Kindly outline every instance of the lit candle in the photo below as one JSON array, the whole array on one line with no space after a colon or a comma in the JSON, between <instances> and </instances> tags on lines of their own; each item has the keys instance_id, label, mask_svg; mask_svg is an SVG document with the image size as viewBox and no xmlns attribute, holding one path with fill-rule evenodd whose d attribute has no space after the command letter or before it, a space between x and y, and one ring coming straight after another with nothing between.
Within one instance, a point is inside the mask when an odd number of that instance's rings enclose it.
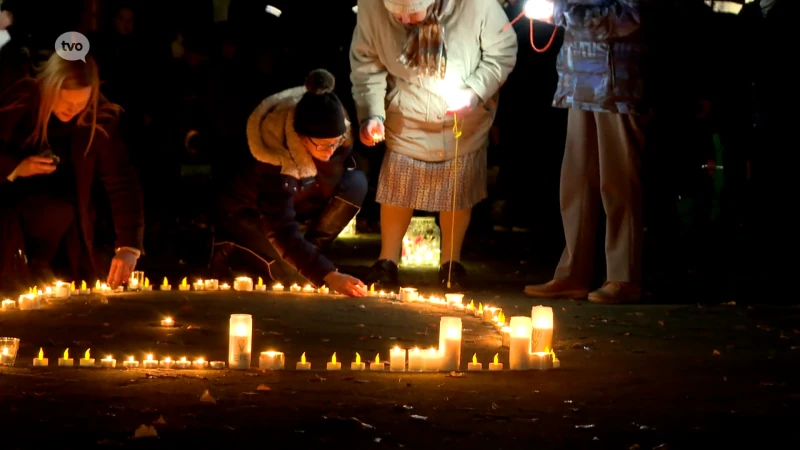
<instances>
[{"instance_id":1,"label":"lit candle","mask_svg":"<svg viewBox=\"0 0 800 450\"><path fill-rule=\"evenodd\" d=\"M82 281L81 282L81 287L79 291L80 296L81 295L85 295L90 294L90 289L89 289L85 280L84 280Z\"/></svg>"},{"instance_id":2,"label":"lit candle","mask_svg":"<svg viewBox=\"0 0 800 450\"><path fill-rule=\"evenodd\" d=\"M188 278L184 277L179 285L179 290L182 291L186 291L190 290L190 286L188 284L187 279Z\"/></svg>"},{"instance_id":3,"label":"lit candle","mask_svg":"<svg viewBox=\"0 0 800 450\"><path fill-rule=\"evenodd\" d=\"M91 358L90 351L92 349L87 349L85 353L84 358L79 360L79 366L82 367L95 367L95 359Z\"/></svg>"},{"instance_id":4,"label":"lit candle","mask_svg":"<svg viewBox=\"0 0 800 450\"><path fill-rule=\"evenodd\" d=\"M548 352L552 345L554 325L552 307L540 306L533 306L531 316L533 326L531 340L531 352Z\"/></svg>"},{"instance_id":5,"label":"lit candle","mask_svg":"<svg viewBox=\"0 0 800 450\"><path fill-rule=\"evenodd\" d=\"M263 370L283 370L285 365L284 355L282 352L272 351L268 351L264 352L261 352L259 359L259 368Z\"/></svg>"},{"instance_id":6,"label":"lit candle","mask_svg":"<svg viewBox=\"0 0 800 450\"><path fill-rule=\"evenodd\" d=\"M229 333L229 354L228 367L232 369L243 370L249 369L251 362L252 324L252 316L248 314L232 314L230 318Z\"/></svg>"},{"instance_id":7,"label":"lit candle","mask_svg":"<svg viewBox=\"0 0 800 450\"><path fill-rule=\"evenodd\" d=\"M162 285L160 286L160 290L164 291L168 291L171 290L171 286L168 281L167 277L164 277Z\"/></svg>"},{"instance_id":8,"label":"lit candle","mask_svg":"<svg viewBox=\"0 0 800 450\"><path fill-rule=\"evenodd\" d=\"M459 307L463 308L463 300L464 294L452 293L446 293L445 296L448 306L455 308Z\"/></svg>"},{"instance_id":9,"label":"lit candle","mask_svg":"<svg viewBox=\"0 0 800 450\"><path fill-rule=\"evenodd\" d=\"M29 293L20 296L18 300L19 310L36 310L40 309L40 298L37 294Z\"/></svg>"},{"instance_id":10,"label":"lit candle","mask_svg":"<svg viewBox=\"0 0 800 450\"><path fill-rule=\"evenodd\" d=\"M380 357L378 353L373 363L372 361L369 366L369 370L372 371L384 371L385 369L385 365L380 359Z\"/></svg>"},{"instance_id":11,"label":"lit candle","mask_svg":"<svg viewBox=\"0 0 800 450\"><path fill-rule=\"evenodd\" d=\"M139 282L137 278L135 278L132 276L129 280L128 286L129 290L138 290L139 288Z\"/></svg>"},{"instance_id":12,"label":"lit candle","mask_svg":"<svg viewBox=\"0 0 800 450\"><path fill-rule=\"evenodd\" d=\"M381 298L386 298L387 296L386 292L382 290L380 292L379 290L378 297Z\"/></svg>"},{"instance_id":13,"label":"lit candle","mask_svg":"<svg viewBox=\"0 0 800 450\"><path fill-rule=\"evenodd\" d=\"M143 368L147 369L151 369L158 368L158 361L154 359L154 355L152 354L148 354L143 362Z\"/></svg>"},{"instance_id":14,"label":"lit candle","mask_svg":"<svg viewBox=\"0 0 800 450\"><path fill-rule=\"evenodd\" d=\"M477 356L478 355L474 354L471 363L468 363L468 371L482 371L482 363L477 362Z\"/></svg>"},{"instance_id":15,"label":"lit candle","mask_svg":"<svg viewBox=\"0 0 800 450\"><path fill-rule=\"evenodd\" d=\"M494 324L495 328L499 331L502 330L503 327L506 326L506 319L504 313L501 311L496 318L495 322L494 320Z\"/></svg>"},{"instance_id":16,"label":"lit candle","mask_svg":"<svg viewBox=\"0 0 800 450\"><path fill-rule=\"evenodd\" d=\"M474 300L471 300L469 304L467 305L465 309L466 313L470 315L474 315L475 313L475 309Z\"/></svg>"},{"instance_id":17,"label":"lit candle","mask_svg":"<svg viewBox=\"0 0 800 450\"><path fill-rule=\"evenodd\" d=\"M231 289L229 285L227 283L223 283L223 284L219 286L219 289L223 291L229 291Z\"/></svg>"},{"instance_id":18,"label":"lit candle","mask_svg":"<svg viewBox=\"0 0 800 450\"><path fill-rule=\"evenodd\" d=\"M159 364L159 368L164 369L173 369L174 363L175 363L170 357L166 357L166 358L160 361Z\"/></svg>"},{"instance_id":19,"label":"lit candle","mask_svg":"<svg viewBox=\"0 0 800 450\"><path fill-rule=\"evenodd\" d=\"M336 354L335 351L330 362L328 362L326 366L326 370L331 371L336 371L341 370L341 362L337 362L336 358Z\"/></svg>"},{"instance_id":20,"label":"lit candle","mask_svg":"<svg viewBox=\"0 0 800 450\"><path fill-rule=\"evenodd\" d=\"M110 355L109 355L105 358L100 360L100 364L102 368L115 368L116 366L116 359L115 359Z\"/></svg>"},{"instance_id":21,"label":"lit candle","mask_svg":"<svg viewBox=\"0 0 800 450\"><path fill-rule=\"evenodd\" d=\"M266 291L267 286L265 284L264 286L263 279L260 277L258 277L258 282L255 288L258 291L262 291L260 292Z\"/></svg>"},{"instance_id":22,"label":"lit candle","mask_svg":"<svg viewBox=\"0 0 800 450\"><path fill-rule=\"evenodd\" d=\"M285 287L279 282L277 283L275 283L272 288L273 291L281 292L285 290Z\"/></svg>"},{"instance_id":23,"label":"lit candle","mask_svg":"<svg viewBox=\"0 0 800 450\"><path fill-rule=\"evenodd\" d=\"M77 294L78 292L74 281L70 283L70 291L71 295Z\"/></svg>"},{"instance_id":24,"label":"lit candle","mask_svg":"<svg viewBox=\"0 0 800 450\"><path fill-rule=\"evenodd\" d=\"M7 311L16 309L17 307L16 301L9 299L7 299L2 301L2 310Z\"/></svg>"},{"instance_id":25,"label":"lit candle","mask_svg":"<svg viewBox=\"0 0 800 450\"><path fill-rule=\"evenodd\" d=\"M462 322L460 318L454 317L442 317L440 321L440 343L439 347L442 359L440 369L442 371L458 371L460 368L460 363L462 336Z\"/></svg>"},{"instance_id":26,"label":"lit candle","mask_svg":"<svg viewBox=\"0 0 800 450\"><path fill-rule=\"evenodd\" d=\"M557 357L553 350L551 348L552 364L553 368L555 369L560 368L560 361Z\"/></svg>"},{"instance_id":27,"label":"lit candle","mask_svg":"<svg viewBox=\"0 0 800 450\"><path fill-rule=\"evenodd\" d=\"M326 295L330 293L330 289L325 285L321 286L318 291L320 294Z\"/></svg>"},{"instance_id":28,"label":"lit candle","mask_svg":"<svg viewBox=\"0 0 800 450\"><path fill-rule=\"evenodd\" d=\"M94 288L94 292L97 293L103 292L103 286L100 281L101 280L96 280L95 286Z\"/></svg>"},{"instance_id":29,"label":"lit candle","mask_svg":"<svg viewBox=\"0 0 800 450\"><path fill-rule=\"evenodd\" d=\"M531 317L516 316L511 318L510 324L511 332L509 350L509 358L510 370L528 370L530 367L530 361L529 354L530 350L531 328Z\"/></svg>"},{"instance_id":30,"label":"lit candle","mask_svg":"<svg viewBox=\"0 0 800 450\"><path fill-rule=\"evenodd\" d=\"M66 298L70 296L70 285L71 284L59 281L56 281L54 287L54 296L57 298Z\"/></svg>"},{"instance_id":31,"label":"lit candle","mask_svg":"<svg viewBox=\"0 0 800 450\"><path fill-rule=\"evenodd\" d=\"M205 284L204 280L197 280L194 284L193 282L193 287L195 291L201 291L205 290Z\"/></svg>"},{"instance_id":32,"label":"lit candle","mask_svg":"<svg viewBox=\"0 0 800 450\"><path fill-rule=\"evenodd\" d=\"M128 286L129 290L140 290L143 284L145 279L143 271L133 271L129 280Z\"/></svg>"},{"instance_id":33,"label":"lit candle","mask_svg":"<svg viewBox=\"0 0 800 450\"><path fill-rule=\"evenodd\" d=\"M503 369L503 364L499 362L499 355L495 354L494 358L492 363L489 364L489 370L492 371L502 371Z\"/></svg>"},{"instance_id":34,"label":"lit candle","mask_svg":"<svg viewBox=\"0 0 800 450\"><path fill-rule=\"evenodd\" d=\"M4 346L0 352L0 364L5 365L12 365L15 361L15 354L12 354L8 347Z\"/></svg>"},{"instance_id":35,"label":"lit candle","mask_svg":"<svg viewBox=\"0 0 800 450\"><path fill-rule=\"evenodd\" d=\"M201 357L192 362L192 369L198 370L202 370L207 368L208 366L208 361L205 361L205 359Z\"/></svg>"},{"instance_id":36,"label":"lit candle","mask_svg":"<svg viewBox=\"0 0 800 450\"><path fill-rule=\"evenodd\" d=\"M237 291L253 291L253 282L252 278L246 277L237 277L234 281L233 289Z\"/></svg>"},{"instance_id":37,"label":"lit candle","mask_svg":"<svg viewBox=\"0 0 800 450\"><path fill-rule=\"evenodd\" d=\"M390 350L390 371L394 372L406 370L406 349L402 349L396 346Z\"/></svg>"},{"instance_id":38,"label":"lit candle","mask_svg":"<svg viewBox=\"0 0 800 450\"><path fill-rule=\"evenodd\" d=\"M418 293L416 288L407 288L400 288L400 302L412 302L418 300Z\"/></svg>"},{"instance_id":39,"label":"lit candle","mask_svg":"<svg viewBox=\"0 0 800 450\"><path fill-rule=\"evenodd\" d=\"M225 362L223 361L212 361L209 364L210 369L219 370L225 369Z\"/></svg>"},{"instance_id":40,"label":"lit candle","mask_svg":"<svg viewBox=\"0 0 800 450\"><path fill-rule=\"evenodd\" d=\"M295 283L290 286L290 292L299 292L303 289L300 286Z\"/></svg>"},{"instance_id":41,"label":"lit candle","mask_svg":"<svg viewBox=\"0 0 800 450\"><path fill-rule=\"evenodd\" d=\"M43 292L43 296L47 298L51 298L54 297L54 293L53 289L49 286L46 286Z\"/></svg>"},{"instance_id":42,"label":"lit candle","mask_svg":"<svg viewBox=\"0 0 800 450\"><path fill-rule=\"evenodd\" d=\"M33 361L33 366L36 367L44 367L48 366L49 362L49 359L44 357L43 349L41 347L38 356L38 358L34 358Z\"/></svg>"},{"instance_id":43,"label":"lit candle","mask_svg":"<svg viewBox=\"0 0 800 450\"><path fill-rule=\"evenodd\" d=\"M70 367L74 366L74 362L72 358L69 357L69 350L65 349L63 356L63 358L59 358L58 362L58 366L61 367Z\"/></svg>"},{"instance_id":44,"label":"lit candle","mask_svg":"<svg viewBox=\"0 0 800 450\"><path fill-rule=\"evenodd\" d=\"M550 352L535 352L529 354L529 368L535 370L547 370L553 368L553 361Z\"/></svg>"},{"instance_id":45,"label":"lit candle","mask_svg":"<svg viewBox=\"0 0 800 450\"><path fill-rule=\"evenodd\" d=\"M378 133L373 133L372 136L373 142L377 144L378 143L383 141L384 139L383 135L382 135Z\"/></svg>"},{"instance_id":46,"label":"lit candle","mask_svg":"<svg viewBox=\"0 0 800 450\"><path fill-rule=\"evenodd\" d=\"M423 352L423 371L428 371L439 372L441 365L441 355L439 351L434 347L430 347L426 352Z\"/></svg>"},{"instance_id":47,"label":"lit candle","mask_svg":"<svg viewBox=\"0 0 800 450\"><path fill-rule=\"evenodd\" d=\"M129 356L127 360L123 361L123 367L129 369L134 369L139 367L139 361L135 360L133 356Z\"/></svg>"},{"instance_id":48,"label":"lit candle","mask_svg":"<svg viewBox=\"0 0 800 450\"><path fill-rule=\"evenodd\" d=\"M187 360L188 359L184 356L185 357L181 357L181 359L175 362L175 367L178 369L189 369L191 366L191 361Z\"/></svg>"},{"instance_id":49,"label":"lit candle","mask_svg":"<svg viewBox=\"0 0 800 450\"><path fill-rule=\"evenodd\" d=\"M314 293L315 291L315 289L310 284L306 284L303 288L302 291L305 293Z\"/></svg>"},{"instance_id":50,"label":"lit candle","mask_svg":"<svg viewBox=\"0 0 800 450\"><path fill-rule=\"evenodd\" d=\"M214 279L206 279L208 280L204 280L204 289L207 290L218 290L219 288L219 284L218 280Z\"/></svg>"},{"instance_id":51,"label":"lit candle","mask_svg":"<svg viewBox=\"0 0 800 450\"><path fill-rule=\"evenodd\" d=\"M483 321L487 323L494 324L498 315L502 310L501 308L493 307L485 307L484 310Z\"/></svg>"},{"instance_id":52,"label":"lit candle","mask_svg":"<svg viewBox=\"0 0 800 450\"><path fill-rule=\"evenodd\" d=\"M408 352L408 371L418 372L424 370L424 352L420 351L419 347L415 347Z\"/></svg>"},{"instance_id":53,"label":"lit candle","mask_svg":"<svg viewBox=\"0 0 800 450\"><path fill-rule=\"evenodd\" d=\"M501 330L500 332L502 337L502 341L501 346L508 348L510 345L510 339L511 327L509 326L504 326Z\"/></svg>"},{"instance_id":54,"label":"lit candle","mask_svg":"<svg viewBox=\"0 0 800 450\"><path fill-rule=\"evenodd\" d=\"M144 291L152 291L152 287L150 283L149 278L145 278L143 284L141 288Z\"/></svg>"},{"instance_id":55,"label":"lit candle","mask_svg":"<svg viewBox=\"0 0 800 450\"><path fill-rule=\"evenodd\" d=\"M360 354L357 351L355 362L351 362L351 370L354 371L364 371L365 369L365 364L361 360Z\"/></svg>"},{"instance_id":56,"label":"lit candle","mask_svg":"<svg viewBox=\"0 0 800 450\"><path fill-rule=\"evenodd\" d=\"M306 371L307 371L311 369L311 363L306 361L306 356L305 351L301 356L301 357L300 361L296 363L296 370L301 371L299 370Z\"/></svg>"},{"instance_id":57,"label":"lit candle","mask_svg":"<svg viewBox=\"0 0 800 450\"><path fill-rule=\"evenodd\" d=\"M373 282L370 286L369 291L370 296L374 296L375 294L375 285Z\"/></svg>"},{"instance_id":58,"label":"lit candle","mask_svg":"<svg viewBox=\"0 0 800 450\"><path fill-rule=\"evenodd\" d=\"M161 326L168 327L174 327L175 325L173 318L169 317L165 317L167 318L162 319L160 323L161 323Z\"/></svg>"},{"instance_id":59,"label":"lit candle","mask_svg":"<svg viewBox=\"0 0 800 450\"><path fill-rule=\"evenodd\" d=\"M475 317L482 318L484 314L484 309L482 303L479 302L479 304L478 308L474 311Z\"/></svg>"}]
</instances>

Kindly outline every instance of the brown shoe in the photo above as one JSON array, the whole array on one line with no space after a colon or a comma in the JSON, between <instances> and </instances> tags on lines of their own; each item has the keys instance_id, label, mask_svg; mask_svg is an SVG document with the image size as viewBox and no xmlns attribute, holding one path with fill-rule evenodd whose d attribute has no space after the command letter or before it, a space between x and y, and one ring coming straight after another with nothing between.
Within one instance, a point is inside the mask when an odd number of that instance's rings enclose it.
<instances>
[{"instance_id":1,"label":"brown shoe","mask_svg":"<svg viewBox=\"0 0 800 450\"><path fill-rule=\"evenodd\" d=\"M606 282L602 287L588 294L588 300L593 303L602 304L614 304L635 303L640 301L642 295L641 288L637 285L631 283L619 282Z\"/></svg>"},{"instance_id":2,"label":"brown shoe","mask_svg":"<svg viewBox=\"0 0 800 450\"><path fill-rule=\"evenodd\" d=\"M586 288L579 287L565 280L552 280L544 284L526 286L524 291L527 296L535 298L564 298L581 299L585 298L590 291Z\"/></svg>"}]
</instances>

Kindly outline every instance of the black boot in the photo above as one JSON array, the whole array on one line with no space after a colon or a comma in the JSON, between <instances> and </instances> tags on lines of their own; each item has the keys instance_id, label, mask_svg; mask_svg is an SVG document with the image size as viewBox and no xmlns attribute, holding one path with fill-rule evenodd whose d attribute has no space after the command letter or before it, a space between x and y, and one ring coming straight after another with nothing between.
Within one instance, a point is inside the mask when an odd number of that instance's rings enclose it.
<instances>
[{"instance_id":1,"label":"black boot","mask_svg":"<svg viewBox=\"0 0 800 450\"><path fill-rule=\"evenodd\" d=\"M467 276L467 272L464 266L458 262L448 262L441 265L439 271L439 282L442 288L443 288L450 292L455 292L463 290ZM450 281L450 285L448 288L448 277ZM452 270L450 269L450 265L452 265Z\"/></svg>"},{"instance_id":2,"label":"black boot","mask_svg":"<svg viewBox=\"0 0 800 450\"><path fill-rule=\"evenodd\" d=\"M304 237L323 252L330 247L333 242L360 210L360 207L339 197L333 197Z\"/></svg>"},{"instance_id":3,"label":"black boot","mask_svg":"<svg viewBox=\"0 0 800 450\"><path fill-rule=\"evenodd\" d=\"M369 272L364 281L367 285L375 284L375 290L394 291L399 289L398 267L397 264L390 260L386 259L379 260L371 267Z\"/></svg>"}]
</instances>

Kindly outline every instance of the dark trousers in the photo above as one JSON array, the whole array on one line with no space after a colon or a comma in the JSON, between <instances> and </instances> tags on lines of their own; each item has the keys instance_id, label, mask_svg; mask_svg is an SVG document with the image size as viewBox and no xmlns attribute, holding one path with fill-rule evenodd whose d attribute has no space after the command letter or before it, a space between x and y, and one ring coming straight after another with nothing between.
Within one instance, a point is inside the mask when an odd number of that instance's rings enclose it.
<instances>
[{"instance_id":1,"label":"dark trousers","mask_svg":"<svg viewBox=\"0 0 800 450\"><path fill-rule=\"evenodd\" d=\"M217 245L229 243L234 245L237 251L237 260L242 259L250 274L261 275L283 282L291 282L302 279L294 268L282 260L278 252L268 240L259 212L253 209L246 209L224 217L219 227L216 241ZM360 208L368 191L368 183L364 172L353 170L344 173L339 183L330 196L326 196L321 190L311 193L304 201L295 203L296 219L301 225L306 224L307 234L318 229L323 221L330 225L331 221L337 223L340 232L358 211L353 212L349 217L331 217L326 214L332 202L338 198L348 203ZM334 239L328 239L323 242L329 245Z\"/></svg>"}]
</instances>

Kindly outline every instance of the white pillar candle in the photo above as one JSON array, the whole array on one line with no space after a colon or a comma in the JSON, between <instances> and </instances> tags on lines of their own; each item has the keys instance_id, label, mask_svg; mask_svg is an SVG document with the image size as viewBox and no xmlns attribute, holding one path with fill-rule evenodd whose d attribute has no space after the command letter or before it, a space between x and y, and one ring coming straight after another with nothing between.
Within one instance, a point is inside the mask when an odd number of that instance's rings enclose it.
<instances>
[{"instance_id":1,"label":"white pillar candle","mask_svg":"<svg viewBox=\"0 0 800 450\"><path fill-rule=\"evenodd\" d=\"M202 357L192 361L191 368L195 370L200 370L207 369L209 363Z\"/></svg>"},{"instance_id":2,"label":"white pillar candle","mask_svg":"<svg viewBox=\"0 0 800 450\"><path fill-rule=\"evenodd\" d=\"M208 279L204 280L204 289L207 290L218 290L219 288L219 281L215 279Z\"/></svg>"},{"instance_id":3,"label":"white pillar candle","mask_svg":"<svg viewBox=\"0 0 800 450\"><path fill-rule=\"evenodd\" d=\"M499 362L499 355L497 354L496 353L493 359L493 363L489 363L489 371L502 371L503 369L503 364Z\"/></svg>"},{"instance_id":4,"label":"white pillar candle","mask_svg":"<svg viewBox=\"0 0 800 450\"><path fill-rule=\"evenodd\" d=\"M263 282L263 279L260 277L258 277L258 281L255 287L255 290L258 291L262 292L266 291L267 287Z\"/></svg>"},{"instance_id":5,"label":"white pillar candle","mask_svg":"<svg viewBox=\"0 0 800 450\"><path fill-rule=\"evenodd\" d=\"M440 321L440 347L441 359L440 371L458 371L460 368L461 344L462 340L462 322L460 318L454 317L442 317Z\"/></svg>"},{"instance_id":6,"label":"white pillar candle","mask_svg":"<svg viewBox=\"0 0 800 450\"><path fill-rule=\"evenodd\" d=\"M134 369L139 367L140 362L136 360L135 360L133 356L129 356L127 360L123 361L123 367L129 369Z\"/></svg>"},{"instance_id":7,"label":"white pillar candle","mask_svg":"<svg viewBox=\"0 0 800 450\"><path fill-rule=\"evenodd\" d=\"M79 366L82 367L95 367L95 359L91 358L91 354L90 353L91 349L87 349L83 358L79 360Z\"/></svg>"},{"instance_id":8,"label":"white pillar candle","mask_svg":"<svg viewBox=\"0 0 800 450\"><path fill-rule=\"evenodd\" d=\"M416 347L408 351L408 371L412 371L417 372L424 370L424 352L417 347Z\"/></svg>"},{"instance_id":9,"label":"white pillar candle","mask_svg":"<svg viewBox=\"0 0 800 450\"><path fill-rule=\"evenodd\" d=\"M8 311L17 309L17 305L15 300L7 299L2 301L1 307L3 311Z\"/></svg>"},{"instance_id":10,"label":"white pillar candle","mask_svg":"<svg viewBox=\"0 0 800 450\"><path fill-rule=\"evenodd\" d=\"M54 296L57 298L66 298L70 297L70 283L60 282L62 281L57 281L54 285Z\"/></svg>"},{"instance_id":11,"label":"white pillar candle","mask_svg":"<svg viewBox=\"0 0 800 450\"><path fill-rule=\"evenodd\" d=\"M245 370L249 369L251 362L252 328L252 316L248 314L233 314L230 319L229 338L229 357L228 364L229 368L239 370Z\"/></svg>"},{"instance_id":12,"label":"white pillar candle","mask_svg":"<svg viewBox=\"0 0 800 450\"><path fill-rule=\"evenodd\" d=\"M45 367L49 365L49 359L44 357L43 349L41 347L38 356L38 358L34 358L33 361L33 366L36 367Z\"/></svg>"},{"instance_id":13,"label":"white pillar candle","mask_svg":"<svg viewBox=\"0 0 800 450\"><path fill-rule=\"evenodd\" d=\"M532 325L531 352L548 352L552 349L553 329L554 331L553 311L551 307L543 306L532 306Z\"/></svg>"},{"instance_id":14,"label":"white pillar candle","mask_svg":"<svg viewBox=\"0 0 800 450\"><path fill-rule=\"evenodd\" d=\"M173 369L175 361L173 361L170 357L166 357L166 358L160 361L158 367L162 369Z\"/></svg>"},{"instance_id":15,"label":"white pillar candle","mask_svg":"<svg viewBox=\"0 0 800 450\"><path fill-rule=\"evenodd\" d=\"M205 289L205 284L204 280L198 280L194 283L193 284L193 289L196 291L204 291Z\"/></svg>"},{"instance_id":16,"label":"white pillar candle","mask_svg":"<svg viewBox=\"0 0 800 450\"><path fill-rule=\"evenodd\" d=\"M158 368L158 366L159 362L155 359L153 354L148 354L143 362L143 368L148 369L153 369Z\"/></svg>"},{"instance_id":17,"label":"white pillar candle","mask_svg":"<svg viewBox=\"0 0 800 450\"><path fill-rule=\"evenodd\" d=\"M531 324L531 318L523 316L516 316L511 318L510 323L511 332L509 350L509 370L528 370L530 367L530 360L529 356L530 350Z\"/></svg>"},{"instance_id":18,"label":"white pillar candle","mask_svg":"<svg viewBox=\"0 0 800 450\"><path fill-rule=\"evenodd\" d=\"M468 363L468 371L482 371L482 363L477 362L477 356L475 353L472 358L472 362Z\"/></svg>"},{"instance_id":19,"label":"white pillar candle","mask_svg":"<svg viewBox=\"0 0 800 450\"><path fill-rule=\"evenodd\" d=\"M448 306L455 308L459 307L463 308L463 300L464 294L452 293L446 293L445 296Z\"/></svg>"},{"instance_id":20,"label":"white pillar candle","mask_svg":"<svg viewBox=\"0 0 800 450\"><path fill-rule=\"evenodd\" d=\"M18 306L20 310L36 310L40 309L40 298L38 294L29 293L20 296L18 300Z\"/></svg>"},{"instance_id":21,"label":"white pillar candle","mask_svg":"<svg viewBox=\"0 0 800 450\"><path fill-rule=\"evenodd\" d=\"M259 368L263 370L283 370L285 365L284 355L282 352L270 351L261 352L259 359Z\"/></svg>"},{"instance_id":22,"label":"white pillar candle","mask_svg":"<svg viewBox=\"0 0 800 450\"><path fill-rule=\"evenodd\" d=\"M58 366L61 367L73 367L74 363L73 359L69 357L69 350L65 349L63 356L63 358L59 358L58 361Z\"/></svg>"},{"instance_id":23,"label":"white pillar candle","mask_svg":"<svg viewBox=\"0 0 800 450\"><path fill-rule=\"evenodd\" d=\"M112 359L114 358L110 355L105 358L100 360L100 366L103 368L115 368L116 366L116 359Z\"/></svg>"},{"instance_id":24,"label":"white pillar candle","mask_svg":"<svg viewBox=\"0 0 800 450\"><path fill-rule=\"evenodd\" d=\"M341 370L341 362L337 361L336 355L335 351L330 362L328 362L326 366L326 370L331 371L337 371Z\"/></svg>"},{"instance_id":25,"label":"white pillar candle","mask_svg":"<svg viewBox=\"0 0 800 450\"><path fill-rule=\"evenodd\" d=\"M375 360L370 363L369 368L370 371L383 371L385 370L385 366L384 362L380 360L380 356L381 355L377 354Z\"/></svg>"},{"instance_id":26,"label":"white pillar candle","mask_svg":"<svg viewBox=\"0 0 800 450\"><path fill-rule=\"evenodd\" d=\"M311 363L306 360L306 356L305 351L301 356L301 357L300 361L296 363L296 370L301 371L306 371L311 370Z\"/></svg>"},{"instance_id":27,"label":"white pillar candle","mask_svg":"<svg viewBox=\"0 0 800 450\"><path fill-rule=\"evenodd\" d=\"M189 369L191 366L191 361L187 360L188 359L184 356L185 357L181 357L181 359L177 361L175 361L175 368L178 369Z\"/></svg>"},{"instance_id":28,"label":"white pillar candle","mask_svg":"<svg viewBox=\"0 0 800 450\"><path fill-rule=\"evenodd\" d=\"M530 369L537 370L547 370L553 368L553 363L551 354L548 352L536 352L529 354L529 365Z\"/></svg>"},{"instance_id":29,"label":"white pillar candle","mask_svg":"<svg viewBox=\"0 0 800 450\"><path fill-rule=\"evenodd\" d=\"M429 349L423 352L423 371L430 371L437 372L440 370L441 362L441 355L439 351L434 347L430 347Z\"/></svg>"},{"instance_id":30,"label":"white pillar candle","mask_svg":"<svg viewBox=\"0 0 800 450\"><path fill-rule=\"evenodd\" d=\"M510 326L504 326L501 330L502 341L501 345L504 347L508 348L510 345L510 336L511 330Z\"/></svg>"},{"instance_id":31,"label":"white pillar candle","mask_svg":"<svg viewBox=\"0 0 800 450\"><path fill-rule=\"evenodd\" d=\"M298 285L295 283L290 286L290 292L301 292L302 290L302 288Z\"/></svg>"},{"instance_id":32,"label":"white pillar candle","mask_svg":"<svg viewBox=\"0 0 800 450\"><path fill-rule=\"evenodd\" d=\"M188 278L184 277L179 285L179 290L182 291L189 291L191 287L188 283L187 279Z\"/></svg>"},{"instance_id":33,"label":"white pillar candle","mask_svg":"<svg viewBox=\"0 0 800 450\"><path fill-rule=\"evenodd\" d=\"M351 370L354 371L364 371L365 369L365 363L361 361L360 353L356 353L356 361L351 363Z\"/></svg>"},{"instance_id":34,"label":"white pillar candle","mask_svg":"<svg viewBox=\"0 0 800 450\"><path fill-rule=\"evenodd\" d=\"M253 282L252 278L246 277L238 277L234 280L233 289L237 291L253 291Z\"/></svg>"},{"instance_id":35,"label":"white pillar candle","mask_svg":"<svg viewBox=\"0 0 800 450\"><path fill-rule=\"evenodd\" d=\"M396 346L390 350L390 365L389 370L393 372L404 371L406 370L406 356L407 352L406 349L403 349L398 346Z\"/></svg>"},{"instance_id":36,"label":"white pillar candle","mask_svg":"<svg viewBox=\"0 0 800 450\"><path fill-rule=\"evenodd\" d=\"M211 361L209 364L209 368L216 370L220 370L225 369L225 362L223 361Z\"/></svg>"},{"instance_id":37,"label":"white pillar candle","mask_svg":"<svg viewBox=\"0 0 800 450\"><path fill-rule=\"evenodd\" d=\"M286 289L285 288L279 281L278 283L276 283L272 286L272 290L276 292L282 292Z\"/></svg>"},{"instance_id":38,"label":"white pillar candle","mask_svg":"<svg viewBox=\"0 0 800 450\"><path fill-rule=\"evenodd\" d=\"M401 288L399 293L401 302L411 302L416 301L418 297L418 293L416 288L406 287L408 288Z\"/></svg>"}]
</instances>

